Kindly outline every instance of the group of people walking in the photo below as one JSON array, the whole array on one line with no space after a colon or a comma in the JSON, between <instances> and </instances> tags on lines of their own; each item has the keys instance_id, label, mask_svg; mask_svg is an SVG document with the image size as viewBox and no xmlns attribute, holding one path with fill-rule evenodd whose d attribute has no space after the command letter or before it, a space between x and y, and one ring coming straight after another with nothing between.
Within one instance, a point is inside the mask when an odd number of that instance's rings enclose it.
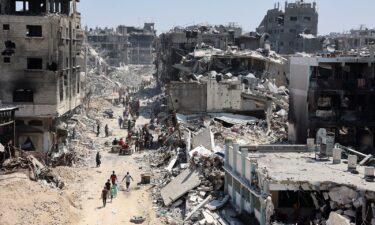
<instances>
[{"instance_id":1,"label":"group of people walking","mask_svg":"<svg viewBox=\"0 0 375 225\"><path fill-rule=\"evenodd\" d=\"M116 198L119 190L118 183L118 179L116 174L114 170L110 177L105 184L103 189L101 193L101 197L103 202L103 207L105 207L108 199L110 198L112 203L113 198ZM134 181L131 175L130 175L128 171L122 180L123 181L125 180L126 187L126 191L129 191L130 183L132 181Z\"/></svg>"}]
</instances>

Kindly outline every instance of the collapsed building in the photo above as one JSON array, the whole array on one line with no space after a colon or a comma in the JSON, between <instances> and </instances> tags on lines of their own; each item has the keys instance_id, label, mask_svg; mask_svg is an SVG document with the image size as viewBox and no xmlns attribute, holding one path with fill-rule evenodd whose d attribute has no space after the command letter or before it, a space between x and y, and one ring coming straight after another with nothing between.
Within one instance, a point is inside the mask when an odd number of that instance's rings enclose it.
<instances>
[{"instance_id":1,"label":"collapsed building","mask_svg":"<svg viewBox=\"0 0 375 225\"><path fill-rule=\"evenodd\" d=\"M290 54L298 52L308 52L313 53L322 48L319 38L317 37L318 31L318 15L316 3L309 3L297 0L293 3L285 2L285 8L282 10L279 3L275 4L274 8L269 10L260 24L257 29L257 33L263 34L265 33L269 35L269 39L272 49L281 54Z\"/></svg>"},{"instance_id":2,"label":"collapsed building","mask_svg":"<svg viewBox=\"0 0 375 225\"><path fill-rule=\"evenodd\" d=\"M0 34L0 41L3 45L1 49L2 57L0 69L0 99L7 105L15 105L20 109L15 113L16 121L16 140L14 145L24 147L25 150L34 150L49 151L53 145L57 143L57 131L56 124L59 118L80 106L85 69L85 55L81 45L85 35L80 26L81 15L76 11L77 0L62 1L58 0L47 1L35 0L14 1L10 0L2 0L0 4L0 23L2 27Z\"/></svg>"},{"instance_id":3,"label":"collapsed building","mask_svg":"<svg viewBox=\"0 0 375 225\"><path fill-rule=\"evenodd\" d=\"M249 112L264 111L268 106L268 99L265 92L269 91L275 95L279 95L278 87L287 85L286 72L287 68L285 59L275 53L260 49L256 51L250 50L242 50L232 49L225 51L207 46L206 45L185 56L182 61L173 67L179 71L178 77L180 81L171 82L167 87L167 94L169 97L169 103L170 109L183 113L222 112ZM271 86L272 91L268 90ZM288 99L284 99L286 103Z\"/></svg>"},{"instance_id":4,"label":"collapsed building","mask_svg":"<svg viewBox=\"0 0 375 225\"><path fill-rule=\"evenodd\" d=\"M226 50L228 46L235 45L235 39L242 35L242 29L233 23L232 23L227 26L219 25L221 26L199 25L182 28L183 27L176 27L170 31L162 34L156 39L154 44L156 53L155 60L155 65L157 70L156 77L159 84L166 83L177 80L179 71L173 67L176 64L180 63L183 57L189 53L193 52L196 46L202 43L204 43L218 49Z\"/></svg>"},{"instance_id":5,"label":"collapsed building","mask_svg":"<svg viewBox=\"0 0 375 225\"><path fill-rule=\"evenodd\" d=\"M334 54L309 57L291 57L290 62L290 87L289 140L295 143L306 143L306 138L314 137L317 132L320 128L325 128L329 134L334 136L335 140L343 145L353 147L363 152L369 153L373 152L374 146L375 107L373 103L374 96L375 61L374 54L371 52L371 56L365 57L339 54L334 56Z\"/></svg>"}]
</instances>

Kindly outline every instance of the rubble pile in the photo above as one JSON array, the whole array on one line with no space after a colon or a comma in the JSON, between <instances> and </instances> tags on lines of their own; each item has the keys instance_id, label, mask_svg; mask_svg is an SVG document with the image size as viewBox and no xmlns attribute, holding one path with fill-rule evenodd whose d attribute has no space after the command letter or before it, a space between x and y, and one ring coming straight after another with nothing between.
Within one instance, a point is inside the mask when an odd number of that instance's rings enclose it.
<instances>
[{"instance_id":1,"label":"rubble pile","mask_svg":"<svg viewBox=\"0 0 375 225\"><path fill-rule=\"evenodd\" d=\"M287 60L273 51L264 49L252 50L239 50L234 47L223 50L217 49L211 46L201 43L193 52L185 55L179 64L173 66L180 71L179 76L181 81L188 81L193 80L200 81L204 81L208 79L216 79L218 82L222 80L243 81L243 78L254 79L258 78L261 79L274 79L278 75L277 71L277 67L282 66L286 63ZM267 66L270 68L266 68L260 64L250 67L246 61L252 59L256 61L260 61L276 66Z\"/></svg>"},{"instance_id":2,"label":"rubble pile","mask_svg":"<svg viewBox=\"0 0 375 225\"><path fill-rule=\"evenodd\" d=\"M16 149L18 152L16 157L10 158L4 161L1 169L0 174L7 174L19 172L23 170L29 172L29 178L34 181L43 180L45 181L53 187L57 187L61 189L64 187L64 183L58 175L54 174L53 170L46 166L45 160L42 158L46 159L46 157L39 156L38 159L31 153L26 152L20 149Z\"/></svg>"},{"instance_id":3,"label":"rubble pile","mask_svg":"<svg viewBox=\"0 0 375 225\"><path fill-rule=\"evenodd\" d=\"M188 159L188 150L186 145L188 137L182 136L183 140L181 143L176 132L172 132L169 136L165 135L167 141L164 146L151 153L149 160L154 173L152 184L154 185L153 193L153 197L157 215L167 224L182 224L183 220L187 224L193 224L204 219L207 214L204 206L212 201L219 202L225 198L223 190L224 181L223 158L211 153L211 156L202 155L198 152L193 153ZM168 128L162 127L155 130L160 129L161 132L168 132ZM213 211L219 208L211 207Z\"/></svg>"}]
</instances>

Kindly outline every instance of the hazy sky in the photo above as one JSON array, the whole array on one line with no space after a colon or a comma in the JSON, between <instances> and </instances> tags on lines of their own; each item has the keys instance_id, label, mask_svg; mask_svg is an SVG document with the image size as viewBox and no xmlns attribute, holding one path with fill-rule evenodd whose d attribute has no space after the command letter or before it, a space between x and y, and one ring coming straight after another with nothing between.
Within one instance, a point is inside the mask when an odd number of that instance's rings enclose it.
<instances>
[{"instance_id":1,"label":"hazy sky","mask_svg":"<svg viewBox=\"0 0 375 225\"><path fill-rule=\"evenodd\" d=\"M120 24L135 26L142 26L144 22L155 22L158 33L165 32L175 26L183 26L206 22L210 24L228 24L228 22L236 22L246 31L253 31L259 24L263 18L267 10L273 7L276 0L173 0L82 0L79 4L79 10L82 14L83 20L82 24L90 27L101 26L115 27ZM371 28L375 28L375 0L316 0L319 12L319 34L326 34L332 31L341 32L363 24ZM284 6L284 1L280 1L280 5Z\"/></svg>"}]
</instances>

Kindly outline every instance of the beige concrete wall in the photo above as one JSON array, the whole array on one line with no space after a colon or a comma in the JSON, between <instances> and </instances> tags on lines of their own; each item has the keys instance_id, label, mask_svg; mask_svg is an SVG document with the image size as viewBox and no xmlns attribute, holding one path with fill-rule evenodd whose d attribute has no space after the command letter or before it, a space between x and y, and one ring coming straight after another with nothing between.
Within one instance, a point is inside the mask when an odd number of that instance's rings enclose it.
<instances>
[{"instance_id":1,"label":"beige concrete wall","mask_svg":"<svg viewBox=\"0 0 375 225\"><path fill-rule=\"evenodd\" d=\"M211 112L227 110L231 111L232 110L241 110L241 97L242 87L239 81L238 82L224 83L218 83L216 80L210 79L207 84L207 112Z\"/></svg>"}]
</instances>

